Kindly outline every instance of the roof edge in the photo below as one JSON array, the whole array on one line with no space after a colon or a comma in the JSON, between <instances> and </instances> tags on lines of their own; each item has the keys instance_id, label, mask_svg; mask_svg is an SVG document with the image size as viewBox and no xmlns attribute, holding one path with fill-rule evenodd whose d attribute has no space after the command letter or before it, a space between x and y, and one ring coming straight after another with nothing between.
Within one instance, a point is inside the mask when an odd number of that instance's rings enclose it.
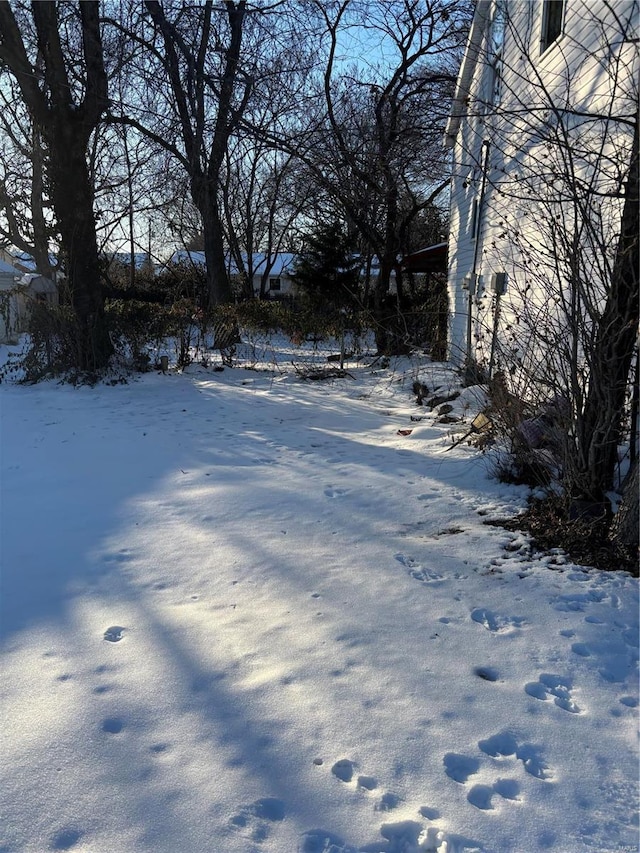
<instances>
[{"instance_id":1,"label":"roof edge","mask_svg":"<svg viewBox=\"0 0 640 853\"><path fill-rule=\"evenodd\" d=\"M445 129L444 146L451 149L454 145L467 103L470 87L477 64L483 38L486 32L489 21L489 13L491 5L491 0L477 0L474 16L456 86L453 102L452 110Z\"/></svg>"}]
</instances>

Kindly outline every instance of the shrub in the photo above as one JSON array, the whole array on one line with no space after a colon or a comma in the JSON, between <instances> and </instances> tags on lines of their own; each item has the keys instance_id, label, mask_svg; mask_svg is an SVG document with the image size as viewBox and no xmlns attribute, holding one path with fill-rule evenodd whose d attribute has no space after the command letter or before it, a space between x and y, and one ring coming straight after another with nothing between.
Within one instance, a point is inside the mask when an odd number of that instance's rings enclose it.
<instances>
[{"instance_id":1,"label":"shrub","mask_svg":"<svg viewBox=\"0 0 640 853\"><path fill-rule=\"evenodd\" d=\"M35 301L31 307L29 323L30 343L20 361L20 366L24 372L22 381L26 383L35 383L43 379L65 375L71 382L86 381L96 381L93 375L81 376L77 367L79 363L78 350L80 332L76 315L70 306L53 306Z\"/></svg>"}]
</instances>

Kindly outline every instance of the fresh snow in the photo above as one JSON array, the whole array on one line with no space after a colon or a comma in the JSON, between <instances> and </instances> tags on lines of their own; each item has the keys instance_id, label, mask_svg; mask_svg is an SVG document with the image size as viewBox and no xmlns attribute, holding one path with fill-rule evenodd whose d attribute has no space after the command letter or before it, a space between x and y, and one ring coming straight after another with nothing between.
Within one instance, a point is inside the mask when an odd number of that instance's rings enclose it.
<instances>
[{"instance_id":1,"label":"fresh snow","mask_svg":"<svg viewBox=\"0 0 640 853\"><path fill-rule=\"evenodd\" d=\"M462 443L450 449L475 412L472 391L453 405L468 413L460 428L435 423L435 414L415 406L411 382L454 387L455 373L424 359L349 363L350 378L305 383L282 352L269 369L217 371L194 365L185 372L149 373L126 384L79 387L2 385L2 620L0 630L3 650L0 853L553 853L636 851L638 841L638 582L624 572L604 572L571 564L563 555L532 553L527 537L486 523L513 516L524 508L527 490L491 479L491 458Z\"/></svg>"}]
</instances>

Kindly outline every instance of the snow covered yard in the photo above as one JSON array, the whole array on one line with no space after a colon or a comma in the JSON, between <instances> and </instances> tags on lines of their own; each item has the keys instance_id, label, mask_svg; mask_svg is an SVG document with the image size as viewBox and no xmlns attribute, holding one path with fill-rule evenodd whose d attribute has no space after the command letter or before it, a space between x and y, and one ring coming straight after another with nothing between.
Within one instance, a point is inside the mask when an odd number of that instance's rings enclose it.
<instances>
[{"instance_id":1,"label":"snow covered yard","mask_svg":"<svg viewBox=\"0 0 640 853\"><path fill-rule=\"evenodd\" d=\"M490 480L485 456L463 444L450 451L451 435L429 415L417 423L411 388L417 364L398 360L385 371L349 364L353 377L328 383L301 381L294 371L208 370L194 366L183 374L146 374L125 385L75 388L48 383L32 387L2 385L2 597L3 697L0 851L4 853L384 853L536 853L608 853L637 850L638 582L626 574L583 569L557 556L533 555L524 536L484 523L516 514L524 505L527 490Z\"/></svg>"}]
</instances>

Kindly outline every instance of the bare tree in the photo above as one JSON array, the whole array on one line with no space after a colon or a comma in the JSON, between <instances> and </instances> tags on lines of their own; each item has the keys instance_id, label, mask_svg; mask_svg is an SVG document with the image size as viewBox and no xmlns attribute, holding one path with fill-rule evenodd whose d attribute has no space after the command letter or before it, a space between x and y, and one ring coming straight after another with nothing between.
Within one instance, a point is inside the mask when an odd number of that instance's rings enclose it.
<instances>
[{"instance_id":1,"label":"bare tree","mask_svg":"<svg viewBox=\"0 0 640 853\"><path fill-rule=\"evenodd\" d=\"M358 3L351 0L328 3L314 0L313 5L323 24L327 51L312 112L305 102L305 129L296 134L293 148L320 187L340 203L345 220L359 231L363 242L379 261L379 272L372 295L378 350L391 351L399 346L399 330L393 331L395 308L388 300L391 273L399 274L399 260L409 225L445 191L448 185L448 165L440 144L457 70L457 61L469 20L469 7L456 1L416 2L409 0ZM383 60L373 63L369 59L371 44L381 45ZM360 51L362 59L356 64L341 55L347 44L351 55Z\"/></svg>"},{"instance_id":2,"label":"bare tree","mask_svg":"<svg viewBox=\"0 0 640 853\"><path fill-rule=\"evenodd\" d=\"M46 167L50 198L59 231L65 271L77 322L77 367L82 370L96 370L107 364L112 348L106 326L100 280L94 210L94 192L87 162L89 141L108 105L107 86L99 21L99 3L91 1L78 3L31 3L29 24L26 11L21 6L19 19L8 3L0 3L0 61L15 80L37 130L48 149ZM36 39L30 38L32 24Z\"/></svg>"},{"instance_id":3,"label":"bare tree","mask_svg":"<svg viewBox=\"0 0 640 853\"><path fill-rule=\"evenodd\" d=\"M600 497L602 491L612 486L617 459L618 446L621 440L625 399L629 386L630 374L637 342L639 310L639 295L638 278L640 269L639 168L638 120L636 115L627 179L624 188L624 204L621 218L619 235L603 308L595 320L595 324L588 385L582 416L579 420L576 441L578 452L579 489L589 496Z\"/></svg>"},{"instance_id":4,"label":"bare tree","mask_svg":"<svg viewBox=\"0 0 640 853\"><path fill-rule=\"evenodd\" d=\"M37 271L48 277L53 277L54 271L50 253L50 244L55 234L54 224L51 220L50 207L45 189L45 152L41 137L22 101L15 81L8 79L0 89L0 126L3 132L0 153L0 209L3 215L0 221L0 239L6 248L14 246L22 252L33 257Z\"/></svg>"},{"instance_id":5,"label":"bare tree","mask_svg":"<svg viewBox=\"0 0 640 853\"><path fill-rule=\"evenodd\" d=\"M246 0L226 0L221 10L210 0L197 7L146 1L144 5L154 25L154 32L149 36L141 29L143 22L139 20L137 29L128 31L128 36L145 50L143 73L148 80L149 68L160 68L171 94L166 98L161 86L155 90L160 100L153 105L157 114L161 100L170 114L169 122L138 120L124 112L112 120L131 124L174 155L188 174L191 198L201 217L207 272L207 291L202 298L211 306L231 299L231 290L225 260L225 243L223 221L219 200L220 180L229 139L238 123L251 91L251 78L241 67L242 43L247 7Z\"/></svg>"},{"instance_id":6,"label":"bare tree","mask_svg":"<svg viewBox=\"0 0 640 853\"><path fill-rule=\"evenodd\" d=\"M249 136L233 141L228 153L221 196L231 256L245 283L243 295L248 298L253 297L253 281L259 264L260 270L260 288L258 296L263 299L267 296L270 275L277 255L291 246L294 224L307 207L310 190L308 183L302 178L297 160L290 154L274 151L264 139Z\"/></svg>"}]
</instances>

